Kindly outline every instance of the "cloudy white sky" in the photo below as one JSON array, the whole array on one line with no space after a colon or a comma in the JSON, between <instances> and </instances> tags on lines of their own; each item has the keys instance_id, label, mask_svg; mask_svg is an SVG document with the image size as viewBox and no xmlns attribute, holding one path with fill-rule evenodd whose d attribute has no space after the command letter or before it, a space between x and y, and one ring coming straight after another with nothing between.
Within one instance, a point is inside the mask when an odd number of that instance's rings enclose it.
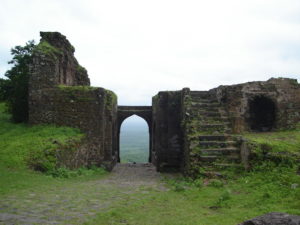
<instances>
[{"instance_id":1,"label":"cloudy white sky","mask_svg":"<svg viewBox=\"0 0 300 225\"><path fill-rule=\"evenodd\" d=\"M100 86L114 91L119 97L119 104L136 105L150 105L152 96L161 90L177 90L186 87L196 90L206 90L221 85L238 83L256 80L266 80L272 77L291 77L300 80L300 0L294 0L150 0L7 0L0 0L0 78L8 68L7 62L10 58L10 48L17 45L24 45L27 41L32 39L39 40L39 31L58 31L65 35L76 48L75 54L80 64L87 68L93 86Z\"/></svg>"}]
</instances>

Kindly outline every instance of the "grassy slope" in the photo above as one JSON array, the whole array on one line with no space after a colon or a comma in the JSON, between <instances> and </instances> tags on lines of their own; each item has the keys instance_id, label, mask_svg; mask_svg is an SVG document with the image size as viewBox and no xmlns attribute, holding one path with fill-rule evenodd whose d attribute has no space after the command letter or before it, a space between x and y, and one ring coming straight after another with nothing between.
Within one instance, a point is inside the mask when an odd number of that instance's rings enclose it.
<instances>
[{"instance_id":1,"label":"grassy slope","mask_svg":"<svg viewBox=\"0 0 300 225\"><path fill-rule=\"evenodd\" d=\"M264 144L270 146L271 151L274 152L286 152L300 154L300 128L298 128L298 129L290 131L269 132L265 133L247 133L242 136L244 136L248 139L255 142L260 144Z\"/></svg>"},{"instance_id":2,"label":"grassy slope","mask_svg":"<svg viewBox=\"0 0 300 225\"><path fill-rule=\"evenodd\" d=\"M295 175L295 170L290 168L280 168L274 169L260 168L263 170L241 175L238 179L212 181L208 186L196 187L204 181L197 181L193 183L178 182L172 185L173 190L164 193L158 192L153 192L147 196L137 196L137 200L131 204L124 202L116 206L108 212L99 213L97 218L87 224L107 225L114 224L146 225L150 224L171 225L235 225L250 218L270 212L284 212L300 215L300 177ZM297 188L291 188L297 183ZM204 183L209 182L205 179Z\"/></svg>"},{"instance_id":3,"label":"grassy slope","mask_svg":"<svg viewBox=\"0 0 300 225\"><path fill-rule=\"evenodd\" d=\"M5 107L4 103L0 103L0 179L0 196L5 194L23 190L27 188L36 188L39 186L64 184L65 181L53 178L27 168L27 159L29 154L38 150L45 150L54 149L56 146L53 141L63 143L71 138L74 139L83 137L82 135L78 130L70 128L62 127L59 128L54 126L30 126L23 124L15 124L10 121L10 116L5 111Z\"/></svg>"},{"instance_id":4,"label":"grassy slope","mask_svg":"<svg viewBox=\"0 0 300 225\"><path fill-rule=\"evenodd\" d=\"M276 165L271 162L261 162L256 164L251 172L233 172L227 171L228 179L212 181L206 180L199 180L195 182L173 182L172 190L164 193L152 193L147 196L137 196L141 198L132 204L125 203L117 205L110 211L103 213L99 213L96 219L86 224L126 224L137 225L141 224L182 225L196 224L203 225L233 225L262 214L270 212L283 212L300 215L300 176L296 174L297 165ZM300 154L300 134L299 129L292 131L285 131L269 133L251 133L244 135L252 141L270 146L272 152L287 152ZM202 185L210 182L212 185Z\"/></svg>"},{"instance_id":5,"label":"grassy slope","mask_svg":"<svg viewBox=\"0 0 300 225\"><path fill-rule=\"evenodd\" d=\"M171 191L159 192L151 190L142 191L134 196L132 201L117 202L109 211L99 212L97 218L86 224L134 224L187 225L191 224L214 225L233 225L250 218L272 211L277 211L300 215L300 177L295 173L296 167L287 168L273 165L269 163L264 163L249 173L242 172L238 174L228 172L228 180L199 180L192 182L169 180ZM8 115L3 113L3 104L0 104L0 197L12 193L22 199L23 194L31 190L43 192L47 192L48 188L52 190L58 187L66 187L77 182L83 184L83 180L98 178L100 176L90 177L80 177L69 179L58 179L28 170L26 166L26 155L35 148L53 147L53 140L64 141L71 137L78 137L79 133L75 130L48 126L29 127L24 125L9 123Z\"/></svg>"}]
</instances>

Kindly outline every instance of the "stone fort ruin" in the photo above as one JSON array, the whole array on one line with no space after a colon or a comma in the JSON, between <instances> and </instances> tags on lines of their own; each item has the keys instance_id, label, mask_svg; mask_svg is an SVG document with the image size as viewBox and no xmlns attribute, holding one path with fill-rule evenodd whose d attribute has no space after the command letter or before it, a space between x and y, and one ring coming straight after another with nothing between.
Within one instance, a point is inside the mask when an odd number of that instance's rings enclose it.
<instances>
[{"instance_id":1,"label":"stone fort ruin","mask_svg":"<svg viewBox=\"0 0 300 225\"><path fill-rule=\"evenodd\" d=\"M247 131L268 131L293 128L300 120L300 86L295 79L279 78L261 82L251 82L228 86L222 86L206 91L193 91L187 88L177 91L161 91L152 98L152 106L118 106L117 97L113 92L102 88L91 87L87 72L77 61L74 56L74 48L64 36L57 32L41 32L41 40L34 52L29 85L29 123L34 124L54 124L78 128L86 134L85 138L77 143L73 144L74 148L57 153L62 165L72 168L92 165L103 166L110 171L119 160L119 146L120 128L123 121L134 114L144 118L148 125L150 137L149 162L153 163L159 171L177 170L188 173L202 166L215 165L240 164L247 160L247 155L243 150L243 139L238 134Z\"/></svg>"}]
</instances>

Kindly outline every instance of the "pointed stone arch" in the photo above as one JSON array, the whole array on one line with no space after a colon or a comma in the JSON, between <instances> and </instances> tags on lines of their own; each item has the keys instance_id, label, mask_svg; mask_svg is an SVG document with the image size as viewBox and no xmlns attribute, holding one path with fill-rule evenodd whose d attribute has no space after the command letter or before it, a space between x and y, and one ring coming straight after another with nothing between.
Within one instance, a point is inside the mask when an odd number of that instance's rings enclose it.
<instances>
[{"instance_id":1,"label":"pointed stone arch","mask_svg":"<svg viewBox=\"0 0 300 225\"><path fill-rule=\"evenodd\" d=\"M121 126L124 120L125 120L133 115L136 115L140 117L146 121L148 125L149 131L149 160L147 161L151 162L151 158L152 140L152 107L150 106L118 106L117 117L117 135L116 139L118 156L118 162L120 162L120 134Z\"/></svg>"}]
</instances>

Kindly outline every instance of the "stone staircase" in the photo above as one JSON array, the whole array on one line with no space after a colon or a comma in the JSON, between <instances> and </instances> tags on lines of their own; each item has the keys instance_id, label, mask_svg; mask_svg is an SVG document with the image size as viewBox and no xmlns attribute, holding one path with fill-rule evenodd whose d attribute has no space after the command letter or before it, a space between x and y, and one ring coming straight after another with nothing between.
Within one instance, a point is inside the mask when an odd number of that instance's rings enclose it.
<instances>
[{"instance_id":1,"label":"stone staircase","mask_svg":"<svg viewBox=\"0 0 300 225\"><path fill-rule=\"evenodd\" d=\"M190 163L194 168L191 170L198 170L198 168L205 168L205 173L214 174L220 174L221 168L240 166L240 150L238 138L231 135L231 126L230 121L226 114L226 112L215 96L208 92L204 91L190 91L190 100L187 112L189 116L189 135Z\"/></svg>"}]
</instances>

